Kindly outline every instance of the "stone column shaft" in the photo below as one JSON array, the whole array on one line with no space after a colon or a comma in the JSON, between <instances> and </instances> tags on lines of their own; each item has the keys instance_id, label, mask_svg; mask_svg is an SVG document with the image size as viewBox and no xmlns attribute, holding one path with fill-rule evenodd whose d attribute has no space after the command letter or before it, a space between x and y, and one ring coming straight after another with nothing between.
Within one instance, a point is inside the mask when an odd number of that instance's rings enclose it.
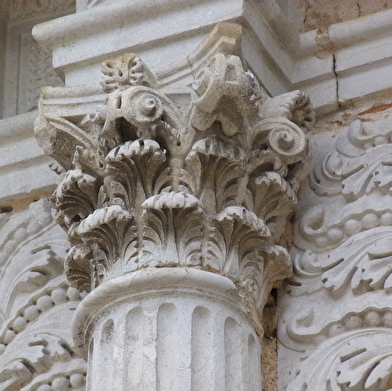
<instances>
[{"instance_id":1,"label":"stone column shaft","mask_svg":"<svg viewBox=\"0 0 392 391\"><path fill-rule=\"evenodd\" d=\"M80 346L89 346L88 352L89 368L87 390L102 391L110 389L139 390L202 390L255 391L261 389L261 371L260 367L261 345L235 285L228 278L201 270L185 268L159 268L140 271L114 279L94 290L78 309L75 324L75 334L79 336Z\"/></svg>"}]
</instances>

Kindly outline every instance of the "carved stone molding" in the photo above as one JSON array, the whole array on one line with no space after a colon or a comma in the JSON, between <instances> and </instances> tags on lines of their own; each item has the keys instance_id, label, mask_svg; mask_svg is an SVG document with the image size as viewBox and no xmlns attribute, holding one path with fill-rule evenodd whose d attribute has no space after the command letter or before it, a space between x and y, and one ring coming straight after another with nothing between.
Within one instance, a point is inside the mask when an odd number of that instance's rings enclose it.
<instances>
[{"instance_id":1,"label":"carved stone molding","mask_svg":"<svg viewBox=\"0 0 392 391\"><path fill-rule=\"evenodd\" d=\"M39 201L30 205L29 210L16 214L5 221L0 232L0 389L6 391L61 390L66 389L82 391L85 387L86 366L84 360L77 355L71 336L71 315L81 300L81 296L77 290L69 286L64 277L63 264L67 246L66 238L51 217L48 202Z\"/></svg>"},{"instance_id":2,"label":"carved stone molding","mask_svg":"<svg viewBox=\"0 0 392 391\"><path fill-rule=\"evenodd\" d=\"M375 122L363 122L356 120L346 129L341 131L325 155L318 158L309 181L308 195L298 221L298 232L293 253L294 275L286 286L287 293L280 303L285 307L279 327L279 337L282 344L280 368L283 389L292 390L351 390L384 391L390 389L390 333L392 309L390 297L391 287L391 234L392 216L390 188L392 183L390 170L391 154L390 142L392 125L391 118Z\"/></svg>"}]
</instances>

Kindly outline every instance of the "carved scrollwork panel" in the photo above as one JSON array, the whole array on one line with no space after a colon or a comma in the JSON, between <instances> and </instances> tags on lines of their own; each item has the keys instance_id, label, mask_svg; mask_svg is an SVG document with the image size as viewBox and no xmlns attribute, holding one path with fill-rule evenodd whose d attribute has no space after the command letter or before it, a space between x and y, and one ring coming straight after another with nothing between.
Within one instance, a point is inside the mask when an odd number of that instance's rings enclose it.
<instances>
[{"instance_id":1,"label":"carved scrollwork panel","mask_svg":"<svg viewBox=\"0 0 392 391\"><path fill-rule=\"evenodd\" d=\"M0 320L0 389L10 391L35 390L42 386L66 384L68 389L82 391L85 387L85 362L76 354L70 333L71 321L70 313L75 310L82 297L77 289L70 287L65 280L63 264L68 244L64 234L52 220L48 201L41 200L30 205L28 210L12 215L0 231L0 253L5 255L0 263L0 311L1 315Z\"/></svg>"},{"instance_id":2,"label":"carved scrollwork panel","mask_svg":"<svg viewBox=\"0 0 392 391\"><path fill-rule=\"evenodd\" d=\"M390 389L390 363L388 341L391 311L390 297L391 287L391 235L392 217L389 194L391 185L389 169L390 152L391 118L379 121L363 123L357 120L340 132L331 148L318 156L304 196L304 205L297 223L298 228L293 253L294 274L286 286L286 293L280 301L285 308L278 326L281 357L289 355L292 365L280 359L281 388L286 390L311 389L346 391L351 390L385 391Z\"/></svg>"},{"instance_id":3,"label":"carved scrollwork panel","mask_svg":"<svg viewBox=\"0 0 392 391\"><path fill-rule=\"evenodd\" d=\"M391 385L391 334L389 330L382 328L374 328L370 329L353 331L343 336L332 338L320 346L305 362L301 367L301 371L294 381L288 386L287 391L292 391L300 389L305 391L309 390L360 391L385 391L390 389Z\"/></svg>"}]
</instances>

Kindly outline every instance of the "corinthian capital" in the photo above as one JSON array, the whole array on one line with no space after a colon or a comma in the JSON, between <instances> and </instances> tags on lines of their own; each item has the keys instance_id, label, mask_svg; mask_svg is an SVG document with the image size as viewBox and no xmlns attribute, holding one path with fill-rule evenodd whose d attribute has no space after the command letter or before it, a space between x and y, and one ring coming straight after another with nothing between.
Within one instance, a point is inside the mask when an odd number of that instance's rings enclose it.
<instances>
[{"instance_id":1,"label":"corinthian capital","mask_svg":"<svg viewBox=\"0 0 392 391\"><path fill-rule=\"evenodd\" d=\"M185 266L199 268L227 276L252 294L261 308L273 283L291 274L291 265L286 249L280 245L288 220L296 205L293 168L307 153L306 130L314 119L308 96L297 90L271 99L246 66L238 50L240 38L239 27L225 24L218 26L193 57L199 60L185 72L195 79L180 103L164 92L167 85L155 77L136 54L128 54L103 62L102 71L106 77L103 87L107 95L104 104L92 111L73 113L69 107L63 112L49 108L50 95L63 95L63 99L70 99L73 90L69 88L46 90L41 100L40 113L35 129L37 137L46 152L58 160L66 172L52 198L55 218L68 233L71 248L66 259L66 269L70 282L80 289L92 289L106 281L141 268Z\"/></svg>"}]
</instances>

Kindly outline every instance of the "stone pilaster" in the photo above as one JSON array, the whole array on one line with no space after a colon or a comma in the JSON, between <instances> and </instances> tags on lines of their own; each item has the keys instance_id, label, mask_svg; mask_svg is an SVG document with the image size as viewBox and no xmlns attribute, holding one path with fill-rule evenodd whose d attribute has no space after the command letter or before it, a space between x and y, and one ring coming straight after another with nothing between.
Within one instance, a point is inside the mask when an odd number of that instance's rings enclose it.
<instances>
[{"instance_id":1,"label":"stone pilaster","mask_svg":"<svg viewBox=\"0 0 392 391\"><path fill-rule=\"evenodd\" d=\"M75 321L74 335L89 361L88 390L126 390L130 385L136 390L256 390L261 388L259 336L263 334L261 313L273 284L291 274L291 264L286 249L280 245L288 220L296 205L295 164L303 159L307 151L306 130L313 121L312 107L306 94L296 91L270 98L247 69L240 52L242 30L238 25L220 24L189 58L189 66L169 82L158 80L136 54L128 54L103 62L102 71L106 78L102 84L106 97L99 109L85 87L44 89L40 104L40 114L36 122L36 135L44 150L57 160L66 172L52 199L55 218L67 232L71 247L64 264L68 278L77 289L91 291L79 308Z\"/></svg>"}]
</instances>

